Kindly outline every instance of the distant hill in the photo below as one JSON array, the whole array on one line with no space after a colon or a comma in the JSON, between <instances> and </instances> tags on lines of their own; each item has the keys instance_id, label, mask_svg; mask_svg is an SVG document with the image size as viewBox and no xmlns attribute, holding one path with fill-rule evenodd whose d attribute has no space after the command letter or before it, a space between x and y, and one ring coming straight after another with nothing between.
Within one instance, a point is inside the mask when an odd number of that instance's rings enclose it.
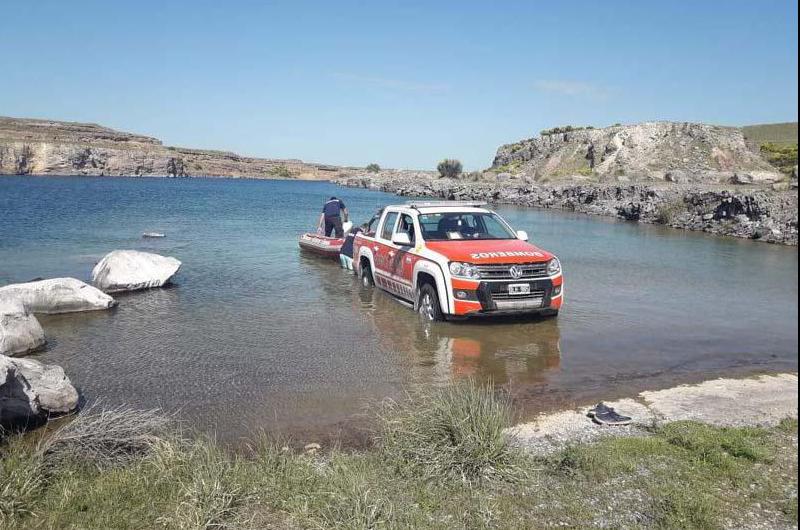
<instances>
[{"instance_id":1,"label":"distant hill","mask_svg":"<svg viewBox=\"0 0 800 530\"><path fill-rule=\"evenodd\" d=\"M759 146L766 143L772 143L785 145L798 144L798 122L787 122L785 123L762 124L746 126L742 127L743 134L747 140Z\"/></svg>"},{"instance_id":2,"label":"distant hill","mask_svg":"<svg viewBox=\"0 0 800 530\"><path fill-rule=\"evenodd\" d=\"M749 145L741 128L684 122L647 122L635 124L617 125L604 128L578 127L560 127L543 131L539 136L499 147L489 172L541 182L574 181L612 182L617 181L633 181L640 182L664 180L683 183L726 183L736 180L752 182L774 182L784 179L756 147ZM771 134L774 138L780 130L784 139L788 137L784 127L754 129L754 134Z\"/></svg>"},{"instance_id":3,"label":"distant hill","mask_svg":"<svg viewBox=\"0 0 800 530\"><path fill-rule=\"evenodd\" d=\"M0 174L128 176L169 176L174 177L197 176L266 178L289 178L323 180L334 178L342 168L290 159L266 159L240 156L235 153L164 146L161 141L155 138L115 130L95 124L5 117L0 116Z\"/></svg>"}]
</instances>

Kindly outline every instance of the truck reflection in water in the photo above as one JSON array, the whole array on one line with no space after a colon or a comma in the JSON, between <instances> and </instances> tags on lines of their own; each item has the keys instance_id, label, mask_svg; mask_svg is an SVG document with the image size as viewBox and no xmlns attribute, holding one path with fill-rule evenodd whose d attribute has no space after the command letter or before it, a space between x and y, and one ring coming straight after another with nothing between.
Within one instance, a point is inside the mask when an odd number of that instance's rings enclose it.
<instances>
[{"instance_id":1,"label":"truck reflection in water","mask_svg":"<svg viewBox=\"0 0 800 530\"><path fill-rule=\"evenodd\" d=\"M508 319L475 319L458 322L432 323L425 322L390 296L375 289L364 289L355 284L353 294L356 308L371 326L385 350L401 352L411 357L412 381L445 384L455 379L470 377L512 387L541 383L551 371L560 367L560 337L557 319L535 317Z\"/></svg>"}]
</instances>

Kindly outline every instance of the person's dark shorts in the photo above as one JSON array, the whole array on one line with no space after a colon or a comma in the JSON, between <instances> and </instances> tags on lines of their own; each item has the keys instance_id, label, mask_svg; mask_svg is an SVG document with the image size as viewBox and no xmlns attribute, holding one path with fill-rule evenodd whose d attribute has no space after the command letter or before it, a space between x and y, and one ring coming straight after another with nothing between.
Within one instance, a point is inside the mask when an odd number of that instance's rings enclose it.
<instances>
[{"instance_id":1,"label":"person's dark shorts","mask_svg":"<svg viewBox=\"0 0 800 530\"><path fill-rule=\"evenodd\" d=\"M342 221L340 216L326 216L324 219L325 226L324 229L324 236L329 237L332 232L335 233L335 237L340 238L344 236Z\"/></svg>"}]
</instances>

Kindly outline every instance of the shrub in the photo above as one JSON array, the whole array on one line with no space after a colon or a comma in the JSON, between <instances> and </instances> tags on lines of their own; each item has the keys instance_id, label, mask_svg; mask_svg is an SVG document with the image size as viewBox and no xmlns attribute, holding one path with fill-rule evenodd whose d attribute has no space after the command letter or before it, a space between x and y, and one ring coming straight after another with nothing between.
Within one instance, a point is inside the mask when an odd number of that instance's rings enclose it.
<instances>
[{"instance_id":1,"label":"shrub","mask_svg":"<svg viewBox=\"0 0 800 530\"><path fill-rule=\"evenodd\" d=\"M793 169L798 163L798 148L797 144L790 145L771 143L766 143L761 145L760 150L763 157L771 164L785 174L791 174Z\"/></svg>"},{"instance_id":2,"label":"shrub","mask_svg":"<svg viewBox=\"0 0 800 530\"><path fill-rule=\"evenodd\" d=\"M675 199L675 200L664 202L658 205L656 211L656 222L667 225L671 224L676 221L679 215L687 211L684 203L682 199Z\"/></svg>"},{"instance_id":3,"label":"shrub","mask_svg":"<svg viewBox=\"0 0 800 530\"><path fill-rule=\"evenodd\" d=\"M463 167L460 161L455 159L444 159L437 165L437 169L439 173L441 178L457 178L462 173Z\"/></svg>"},{"instance_id":4,"label":"shrub","mask_svg":"<svg viewBox=\"0 0 800 530\"><path fill-rule=\"evenodd\" d=\"M480 386L471 381L440 389L416 394L403 402L386 402L379 417L380 427L377 443L402 474L404 470L434 478L453 478L468 482L489 478L509 478L519 473L517 454L503 434L503 429L511 425L512 415L509 399L497 396L492 385Z\"/></svg>"},{"instance_id":5,"label":"shrub","mask_svg":"<svg viewBox=\"0 0 800 530\"><path fill-rule=\"evenodd\" d=\"M55 430L40 442L38 451L50 465L69 460L84 462L101 469L122 466L150 453L162 440L172 424L172 418L164 414L159 410L136 410L128 408L106 409L96 412L90 407L63 426Z\"/></svg>"},{"instance_id":6,"label":"shrub","mask_svg":"<svg viewBox=\"0 0 800 530\"><path fill-rule=\"evenodd\" d=\"M274 177L279 178L283 178L287 179L289 178L293 178L293 175L289 168L284 165L280 165L272 168L268 171L268 175Z\"/></svg>"},{"instance_id":7,"label":"shrub","mask_svg":"<svg viewBox=\"0 0 800 530\"><path fill-rule=\"evenodd\" d=\"M378 164L374 163L371 163L366 166L366 171L368 172L375 173L380 172L381 168Z\"/></svg>"},{"instance_id":8,"label":"shrub","mask_svg":"<svg viewBox=\"0 0 800 530\"><path fill-rule=\"evenodd\" d=\"M568 125L541 130L540 134L541 136L545 136L557 134L561 134L575 131L586 130L591 130L595 128L592 126L577 126Z\"/></svg>"}]
</instances>

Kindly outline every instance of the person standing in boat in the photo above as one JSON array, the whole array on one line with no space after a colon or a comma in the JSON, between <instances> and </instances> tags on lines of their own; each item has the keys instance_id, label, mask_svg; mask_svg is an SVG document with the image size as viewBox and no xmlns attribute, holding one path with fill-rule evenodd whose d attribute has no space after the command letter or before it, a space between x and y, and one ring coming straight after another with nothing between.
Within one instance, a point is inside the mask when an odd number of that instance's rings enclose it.
<instances>
[{"instance_id":1,"label":"person standing in boat","mask_svg":"<svg viewBox=\"0 0 800 530\"><path fill-rule=\"evenodd\" d=\"M329 200L324 204L319 223L323 230L323 235L327 237L333 232L336 238L340 238L344 237L343 220L347 222L349 214L343 201L332 195Z\"/></svg>"}]
</instances>

